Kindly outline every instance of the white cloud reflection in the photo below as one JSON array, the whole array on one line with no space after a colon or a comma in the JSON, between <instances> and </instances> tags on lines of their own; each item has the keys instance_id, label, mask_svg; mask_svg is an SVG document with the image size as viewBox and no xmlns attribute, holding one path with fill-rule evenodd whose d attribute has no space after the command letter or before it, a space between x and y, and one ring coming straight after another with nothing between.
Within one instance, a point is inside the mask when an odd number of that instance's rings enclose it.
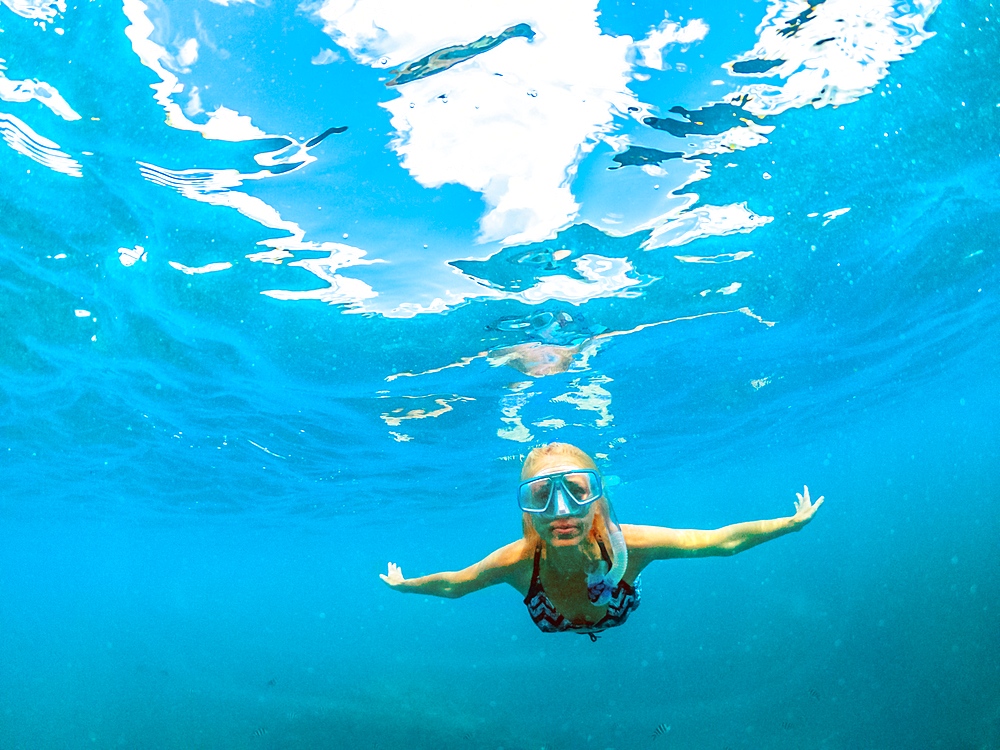
<instances>
[{"instance_id":1,"label":"white cloud reflection","mask_svg":"<svg viewBox=\"0 0 1000 750\"><path fill-rule=\"evenodd\" d=\"M6 78L3 74L4 66L0 63L0 100L21 103L36 100L67 121L78 120L80 117L54 87L45 82L36 80L13 80Z\"/></svg>"},{"instance_id":2,"label":"white cloud reflection","mask_svg":"<svg viewBox=\"0 0 1000 750\"><path fill-rule=\"evenodd\" d=\"M385 103L397 135L391 145L410 174L425 188L458 182L482 194L488 208L480 224L481 240L517 244L548 239L576 217L579 207L570 187L578 163L611 128L614 115L638 104L628 88L631 69L628 58L633 39L601 34L594 2L539 3L528 0L469 3L464 0L440 0L429 13L428 5L407 0L330 0L313 9L323 21L326 32L358 62L384 68L399 66L454 44L466 44L519 23L528 23L535 34L531 40L516 37L445 71L393 87L399 96Z\"/></svg>"},{"instance_id":3,"label":"white cloud reflection","mask_svg":"<svg viewBox=\"0 0 1000 750\"><path fill-rule=\"evenodd\" d=\"M605 375L597 375L584 378L574 379L571 384L574 390L553 398L552 402L566 402L578 410L594 412L596 416L594 420L594 427L606 427L611 425L613 421L613 416L610 411L610 406L612 399L611 393L603 386L614 381Z\"/></svg>"},{"instance_id":4,"label":"white cloud reflection","mask_svg":"<svg viewBox=\"0 0 1000 750\"><path fill-rule=\"evenodd\" d=\"M328 48L324 48L310 59L311 64L316 65L325 65L337 62L341 59L339 54Z\"/></svg>"},{"instance_id":5,"label":"white cloud reflection","mask_svg":"<svg viewBox=\"0 0 1000 750\"><path fill-rule=\"evenodd\" d=\"M667 17L658 27L650 32L646 38L636 43L635 48L638 55L638 64L653 69L664 70L663 52L666 47L675 44L687 45L704 39L709 30L709 26L701 19L693 19L684 24L671 21Z\"/></svg>"},{"instance_id":6,"label":"white cloud reflection","mask_svg":"<svg viewBox=\"0 0 1000 750\"><path fill-rule=\"evenodd\" d=\"M633 265L628 259L610 258L590 254L581 256L573 262L575 270L583 278L576 278L566 275L544 276L531 288L521 292L504 296L510 298L516 298L531 305L554 300L579 304L594 298L614 296L635 296L637 288L649 282L634 275Z\"/></svg>"},{"instance_id":7,"label":"white cloud reflection","mask_svg":"<svg viewBox=\"0 0 1000 750\"><path fill-rule=\"evenodd\" d=\"M292 255L287 250L328 252L326 257L300 259L287 265L300 267L312 273L328 285L319 289L302 291L266 290L261 294L280 300L317 300L332 304L342 304L356 307L366 300L373 299L378 296L371 286L357 279L344 276L336 271L342 268L385 262L377 259L365 259L365 250L340 243L290 243L278 242L280 257ZM247 256L252 259L274 262L272 254L271 258Z\"/></svg>"},{"instance_id":8,"label":"white cloud reflection","mask_svg":"<svg viewBox=\"0 0 1000 750\"><path fill-rule=\"evenodd\" d=\"M231 207L266 227L285 230L298 240L305 233L296 223L283 220L277 210L262 200L232 188L242 186L244 180L271 176L270 172L243 174L234 169L224 170L171 170L148 163L138 162L141 174L151 182L173 188L185 197L214 205Z\"/></svg>"},{"instance_id":9,"label":"white cloud reflection","mask_svg":"<svg viewBox=\"0 0 1000 750\"><path fill-rule=\"evenodd\" d=\"M57 143L39 134L20 118L0 112L0 135L12 149L55 171L75 177L82 177L82 165L68 154L61 151ZM74 110L54 86L36 79L15 80L6 77L4 59L0 58L0 101L19 104L35 101L44 106L66 121L80 120L81 116ZM46 21L52 21L57 13L66 12L65 2L33 2L21 0L2 0L3 4L22 17L34 20L34 24L44 30ZM62 33L62 29L56 29L56 33Z\"/></svg>"},{"instance_id":10,"label":"white cloud reflection","mask_svg":"<svg viewBox=\"0 0 1000 750\"><path fill-rule=\"evenodd\" d=\"M758 215L749 210L745 202L726 206L701 205L693 209L656 218L649 225L652 231L650 237L642 246L647 250L685 245L701 237L727 235L737 233L747 233L774 220L772 217Z\"/></svg>"},{"instance_id":11,"label":"white cloud reflection","mask_svg":"<svg viewBox=\"0 0 1000 750\"><path fill-rule=\"evenodd\" d=\"M190 120L173 96L184 91L184 85L164 64L178 71L184 71L197 60L198 42L192 38L180 47L176 55L172 55L161 45L153 41L154 25L147 15L148 6L138 0L123 0L123 10L131 24L124 30L141 62L160 77L160 82L149 85L155 91L154 98L165 111L167 125L178 129L199 132L206 138L227 141L240 141L264 138L268 135L252 124L251 118L221 106L209 114L207 122L199 124ZM190 107L192 112L199 113L200 103L195 107Z\"/></svg>"},{"instance_id":12,"label":"white cloud reflection","mask_svg":"<svg viewBox=\"0 0 1000 750\"><path fill-rule=\"evenodd\" d=\"M299 9L313 15L343 53L324 48L307 61L322 66L344 57L386 73L386 109L393 129L388 144L414 181L429 189L456 183L479 193L485 204L478 242L519 245L549 239L577 220L614 225L617 233L650 230L644 249L684 246L700 238L750 232L773 219L753 213L744 203L721 206L694 205L698 197L683 187L709 176L709 162L691 157L731 152L766 143L774 127L751 121L796 107L846 103L866 94L886 73L889 65L930 36L923 25L940 0L919 0L909 4L887 0L830 0L814 6L804 0L771 0L753 49L726 65L739 84L747 75L756 78L724 99L746 112L727 129L655 132L638 123L656 113L629 90L633 80L651 78L637 69L667 70L666 51L674 44L683 49L706 38L710 28L702 19L663 20L641 40L601 33L596 1L465 0L308 0ZM272 249L245 255L251 261L294 266L314 274L325 286L310 291L265 291L278 299L317 299L396 317L440 312L475 297L515 299L531 305L553 300L579 304L598 297L635 295L652 279L640 278L628 260L588 255L576 260L573 273L538 277L530 288L511 293L476 283L439 261L421 269L420 282L382 291L340 273L346 266L367 264L364 250L332 243L306 243L303 229L263 201L237 190L244 180L274 177L279 170L242 175L234 170L166 170L143 163L143 175L193 199L235 208L264 226L289 232L288 238L261 241ZM128 35L140 60L161 78L152 88L170 126L219 140L240 141L268 137L247 116L222 106L195 122L188 118L203 114L199 88L181 83L174 71L186 72L199 61L199 41L178 36L170 50L155 42L147 7L139 0L124 0ZM574 185L581 162L603 140L621 154L644 138L648 145L684 153L604 175L587 171L589 184ZM291 142L285 150L255 157L263 167L312 161L307 146ZM638 198L639 180L649 180L662 197L658 200ZM302 252L323 248L327 258L292 260L297 246ZM453 50L461 53L436 67L434 54ZM683 262L731 262L692 255L676 256ZM527 33L506 34L515 26L529 28Z\"/></svg>"},{"instance_id":13,"label":"white cloud reflection","mask_svg":"<svg viewBox=\"0 0 1000 750\"><path fill-rule=\"evenodd\" d=\"M67 7L65 0L0 0L1 3L15 13L27 19L33 19L43 23L54 21L56 14L65 13Z\"/></svg>"},{"instance_id":14,"label":"white cloud reflection","mask_svg":"<svg viewBox=\"0 0 1000 750\"><path fill-rule=\"evenodd\" d=\"M168 261L169 265L177 270L189 275L212 273L228 269L232 267L232 263L224 262L214 263L199 267L189 267L174 261Z\"/></svg>"},{"instance_id":15,"label":"white cloud reflection","mask_svg":"<svg viewBox=\"0 0 1000 750\"><path fill-rule=\"evenodd\" d=\"M74 177L82 177L82 165L60 149L58 144L40 135L20 119L8 114L0 113L0 136L14 150L55 171Z\"/></svg>"},{"instance_id":16,"label":"white cloud reflection","mask_svg":"<svg viewBox=\"0 0 1000 750\"><path fill-rule=\"evenodd\" d=\"M731 73L740 74L741 66L761 61L779 64L766 70L766 75L785 79L782 84L751 84L743 87L729 97L734 101L746 98L744 107L758 116L774 115L794 107L840 105L852 102L871 92L874 86L888 74L889 63L899 60L934 34L924 28L941 0L915 0L906 4L893 0L828 0L819 5L800 0L773 0L757 31L760 39L753 49L727 65Z\"/></svg>"}]
</instances>

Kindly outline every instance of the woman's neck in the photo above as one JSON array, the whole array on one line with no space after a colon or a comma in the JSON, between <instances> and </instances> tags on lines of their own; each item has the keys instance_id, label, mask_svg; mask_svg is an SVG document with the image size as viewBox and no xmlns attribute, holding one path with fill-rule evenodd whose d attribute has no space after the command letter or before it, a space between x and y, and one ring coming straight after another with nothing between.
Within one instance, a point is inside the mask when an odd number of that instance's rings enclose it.
<instances>
[{"instance_id":1,"label":"woman's neck","mask_svg":"<svg viewBox=\"0 0 1000 750\"><path fill-rule=\"evenodd\" d=\"M588 537L585 542L578 545L563 547L557 547L550 544L546 546L546 563L553 570L562 574L573 574L591 571L595 563L602 559L599 546L593 538Z\"/></svg>"}]
</instances>

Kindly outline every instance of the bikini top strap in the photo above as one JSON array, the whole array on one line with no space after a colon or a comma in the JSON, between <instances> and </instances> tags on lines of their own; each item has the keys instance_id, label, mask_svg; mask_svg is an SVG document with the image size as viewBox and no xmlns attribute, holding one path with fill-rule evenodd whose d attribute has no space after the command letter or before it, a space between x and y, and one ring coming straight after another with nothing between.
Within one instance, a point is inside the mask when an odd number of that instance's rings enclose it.
<instances>
[{"instance_id":1,"label":"bikini top strap","mask_svg":"<svg viewBox=\"0 0 1000 750\"><path fill-rule=\"evenodd\" d=\"M608 552L602 539L599 537L597 539L602 556L604 560L609 565L609 569L612 565L613 567L613 562Z\"/></svg>"}]
</instances>

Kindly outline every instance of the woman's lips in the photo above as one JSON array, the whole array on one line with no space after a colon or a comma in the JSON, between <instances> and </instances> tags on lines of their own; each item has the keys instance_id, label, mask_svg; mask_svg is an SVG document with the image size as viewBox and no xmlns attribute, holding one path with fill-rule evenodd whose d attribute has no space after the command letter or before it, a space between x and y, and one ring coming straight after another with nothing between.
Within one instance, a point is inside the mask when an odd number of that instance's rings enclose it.
<instances>
[{"instance_id":1,"label":"woman's lips","mask_svg":"<svg viewBox=\"0 0 1000 750\"><path fill-rule=\"evenodd\" d=\"M550 523L550 528L553 533L562 534L576 534L579 528L578 524L564 522Z\"/></svg>"}]
</instances>

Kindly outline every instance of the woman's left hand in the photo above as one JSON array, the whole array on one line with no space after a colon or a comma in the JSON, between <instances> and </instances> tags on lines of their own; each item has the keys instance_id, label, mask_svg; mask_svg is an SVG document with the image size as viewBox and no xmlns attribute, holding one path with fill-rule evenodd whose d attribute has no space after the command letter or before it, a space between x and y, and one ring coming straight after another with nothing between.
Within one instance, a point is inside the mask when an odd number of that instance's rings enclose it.
<instances>
[{"instance_id":1,"label":"woman's left hand","mask_svg":"<svg viewBox=\"0 0 1000 750\"><path fill-rule=\"evenodd\" d=\"M812 518L822 503L825 497L820 496L814 503L810 501L808 486L804 486L804 490L802 494L797 493L796 512L792 520L797 530L812 520Z\"/></svg>"}]
</instances>

